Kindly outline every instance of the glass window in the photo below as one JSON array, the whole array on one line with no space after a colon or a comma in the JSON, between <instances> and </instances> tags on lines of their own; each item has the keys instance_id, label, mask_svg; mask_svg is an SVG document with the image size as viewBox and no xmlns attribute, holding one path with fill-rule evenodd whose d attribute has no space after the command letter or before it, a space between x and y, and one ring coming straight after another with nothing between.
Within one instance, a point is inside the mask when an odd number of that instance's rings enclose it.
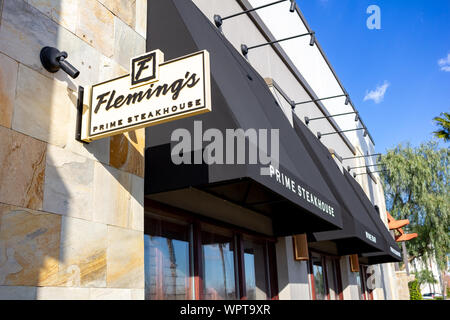
<instances>
[{"instance_id":1,"label":"glass window","mask_svg":"<svg viewBox=\"0 0 450 320\"><path fill-rule=\"evenodd\" d=\"M268 298L267 294L268 288L267 281L266 252L266 247L264 242L260 242L253 240L244 240L243 242L244 250L244 266L245 272L246 294L247 299L252 300L265 300Z\"/></svg>"},{"instance_id":2,"label":"glass window","mask_svg":"<svg viewBox=\"0 0 450 320\"><path fill-rule=\"evenodd\" d=\"M324 270L321 257L312 256L312 270L314 279L314 283L315 293L316 300L325 300L327 299L326 294L326 288Z\"/></svg>"},{"instance_id":3,"label":"glass window","mask_svg":"<svg viewBox=\"0 0 450 320\"><path fill-rule=\"evenodd\" d=\"M360 300L364 300L364 296L363 292L362 281L361 277L360 272L355 272L356 280L358 288L358 289Z\"/></svg>"},{"instance_id":4,"label":"glass window","mask_svg":"<svg viewBox=\"0 0 450 320\"><path fill-rule=\"evenodd\" d=\"M331 300L339 300L338 289L339 291L338 287L337 283L338 283L335 265L336 262L332 259L327 258L326 260L328 284L330 299Z\"/></svg>"},{"instance_id":5,"label":"glass window","mask_svg":"<svg viewBox=\"0 0 450 320\"><path fill-rule=\"evenodd\" d=\"M200 299L213 300L232 300L237 298L236 292L235 271L234 261L235 257L235 248L233 235L231 231L226 230L208 225L202 225L201 240L203 275L203 295Z\"/></svg>"},{"instance_id":6,"label":"glass window","mask_svg":"<svg viewBox=\"0 0 450 320\"><path fill-rule=\"evenodd\" d=\"M161 300L164 299L172 300L185 299L191 299L190 271L191 255L191 246L189 225L179 221L168 221L157 218L146 218L145 227L144 243L145 275L145 298Z\"/></svg>"},{"instance_id":7,"label":"glass window","mask_svg":"<svg viewBox=\"0 0 450 320\"><path fill-rule=\"evenodd\" d=\"M217 300L233 300L241 298L241 293L250 300L270 299L271 281L276 282L276 275L269 274L269 247L265 239L256 235L247 235L230 228L220 227L191 216L168 212L164 214L157 211L155 213L147 212L144 225L145 299L169 300L192 299ZM270 256L275 253L270 250Z\"/></svg>"}]
</instances>

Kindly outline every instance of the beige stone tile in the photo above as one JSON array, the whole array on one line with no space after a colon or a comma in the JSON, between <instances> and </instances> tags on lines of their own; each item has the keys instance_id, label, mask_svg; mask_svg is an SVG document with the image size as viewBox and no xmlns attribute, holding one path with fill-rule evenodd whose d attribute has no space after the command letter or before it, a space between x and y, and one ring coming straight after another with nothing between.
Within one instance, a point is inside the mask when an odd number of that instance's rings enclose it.
<instances>
[{"instance_id":1,"label":"beige stone tile","mask_svg":"<svg viewBox=\"0 0 450 320\"><path fill-rule=\"evenodd\" d=\"M144 177L144 172L145 162L144 158L145 146L145 128L144 128L110 137L110 165L121 170L134 174L141 177Z\"/></svg>"},{"instance_id":2,"label":"beige stone tile","mask_svg":"<svg viewBox=\"0 0 450 320\"><path fill-rule=\"evenodd\" d=\"M90 294L90 288L77 288L55 287L38 287L37 290L37 299L42 300L89 300Z\"/></svg>"},{"instance_id":3,"label":"beige stone tile","mask_svg":"<svg viewBox=\"0 0 450 320\"><path fill-rule=\"evenodd\" d=\"M131 177L131 192L130 207L129 211L131 216L131 221L129 227L134 230L140 231L144 231L144 179L133 175Z\"/></svg>"},{"instance_id":4,"label":"beige stone tile","mask_svg":"<svg viewBox=\"0 0 450 320\"><path fill-rule=\"evenodd\" d=\"M22 0L4 0L2 22L0 30L0 51L11 57L15 60L39 72L49 78L55 78L63 82L72 90L76 92L78 84L86 87L98 82L99 78L99 67L101 54L93 47L65 28L61 28L58 24L33 6L28 4ZM67 52L69 56L67 60L80 71L80 75L75 79L70 78L67 74L60 70L56 73L48 73L42 66L39 56L41 49L45 46L51 46ZM112 27L111 35L103 40L110 42L112 47L114 42L113 31ZM92 2L97 1L79 1L79 3ZM71 12L76 17L78 17L77 13Z\"/></svg>"},{"instance_id":5,"label":"beige stone tile","mask_svg":"<svg viewBox=\"0 0 450 320\"><path fill-rule=\"evenodd\" d=\"M78 9L78 18L76 30L76 35L108 57L112 56L114 52L113 42L111 40L114 36L114 15L97 1L80 1Z\"/></svg>"},{"instance_id":6,"label":"beige stone tile","mask_svg":"<svg viewBox=\"0 0 450 320\"><path fill-rule=\"evenodd\" d=\"M94 172L94 207L93 220L101 223L142 231L143 229L143 216L144 212L143 207L144 199L144 179L140 177L133 175L99 163L95 163Z\"/></svg>"},{"instance_id":7,"label":"beige stone tile","mask_svg":"<svg viewBox=\"0 0 450 320\"><path fill-rule=\"evenodd\" d=\"M93 206L94 161L60 148L56 146L48 145L46 159L46 164L44 190L44 195L43 210L47 212L51 212L68 216L81 218L83 219L92 220Z\"/></svg>"},{"instance_id":8,"label":"beige stone tile","mask_svg":"<svg viewBox=\"0 0 450 320\"><path fill-rule=\"evenodd\" d=\"M136 0L136 24L135 28L136 32L146 39L147 37L147 0Z\"/></svg>"},{"instance_id":9,"label":"beige stone tile","mask_svg":"<svg viewBox=\"0 0 450 320\"><path fill-rule=\"evenodd\" d=\"M127 70L129 70L130 60L131 58L139 55L145 53L146 47L146 43L145 39L129 26L116 17L114 19L114 54L113 58L116 61Z\"/></svg>"},{"instance_id":10,"label":"beige stone tile","mask_svg":"<svg viewBox=\"0 0 450 320\"><path fill-rule=\"evenodd\" d=\"M0 202L38 210L42 209L45 166L45 162L46 144L43 142L0 126L0 142L1 146L0 151Z\"/></svg>"},{"instance_id":11,"label":"beige stone tile","mask_svg":"<svg viewBox=\"0 0 450 320\"><path fill-rule=\"evenodd\" d=\"M0 300L35 300L37 296L37 287L21 286L0 286Z\"/></svg>"},{"instance_id":12,"label":"beige stone tile","mask_svg":"<svg viewBox=\"0 0 450 320\"><path fill-rule=\"evenodd\" d=\"M78 9L78 0L25 0L30 4L57 23L75 34L77 19L76 13Z\"/></svg>"},{"instance_id":13,"label":"beige stone tile","mask_svg":"<svg viewBox=\"0 0 450 320\"><path fill-rule=\"evenodd\" d=\"M0 33L0 51L11 57L17 61L25 64L37 70L43 70L39 57L39 53L42 47L47 46L56 46L58 34L58 25L45 16L36 9L28 4L24 1L10 0L4 0Z\"/></svg>"},{"instance_id":14,"label":"beige stone tile","mask_svg":"<svg viewBox=\"0 0 450 320\"><path fill-rule=\"evenodd\" d=\"M144 300L145 298L145 289L131 289L131 299L134 300Z\"/></svg>"},{"instance_id":15,"label":"beige stone tile","mask_svg":"<svg viewBox=\"0 0 450 320\"><path fill-rule=\"evenodd\" d=\"M129 230L112 226L108 226L108 238L107 261L107 286L114 288L125 288L144 289L144 250L143 233L139 231Z\"/></svg>"},{"instance_id":16,"label":"beige stone tile","mask_svg":"<svg viewBox=\"0 0 450 320\"><path fill-rule=\"evenodd\" d=\"M17 62L2 54L0 54L0 118L0 125L5 127L10 128L12 119L16 85L18 68L18 64Z\"/></svg>"},{"instance_id":17,"label":"beige stone tile","mask_svg":"<svg viewBox=\"0 0 450 320\"><path fill-rule=\"evenodd\" d=\"M107 239L107 225L84 220L67 217L63 217L62 221L60 253L58 286L79 287L106 287L106 261Z\"/></svg>"},{"instance_id":18,"label":"beige stone tile","mask_svg":"<svg viewBox=\"0 0 450 320\"><path fill-rule=\"evenodd\" d=\"M102 223L129 228L130 220L129 208L130 204L131 180L131 175L127 173L108 166L103 165L99 163L95 163L94 172L94 207L93 220Z\"/></svg>"},{"instance_id":19,"label":"beige stone tile","mask_svg":"<svg viewBox=\"0 0 450 320\"><path fill-rule=\"evenodd\" d=\"M106 57L102 56L100 60L99 76L99 80L97 81L101 82L116 78L124 75L128 74L128 68L125 68L121 66L121 65L111 58Z\"/></svg>"},{"instance_id":20,"label":"beige stone tile","mask_svg":"<svg viewBox=\"0 0 450 320\"><path fill-rule=\"evenodd\" d=\"M93 300L131 300L132 298L132 290L130 289L126 289L104 288L91 288L90 291L90 299Z\"/></svg>"},{"instance_id":21,"label":"beige stone tile","mask_svg":"<svg viewBox=\"0 0 450 320\"><path fill-rule=\"evenodd\" d=\"M76 108L76 98L74 92L69 89L61 82L52 80L27 67L20 64L19 69L12 127L13 129L33 137L61 147L65 146L68 132L67 127L70 116L70 108Z\"/></svg>"},{"instance_id":22,"label":"beige stone tile","mask_svg":"<svg viewBox=\"0 0 450 320\"><path fill-rule=\"evenodd\" d=\"M130 26L134 28L135 24L136 16L136 5L135 0L97 0L102 4L111 11L117 16L124 22Z\"/></svg>"},{"instance_id":23,"label":"beige stone tile","mask_svg":"<svg viewBox=\"0 0 450 320\"><path fill-rule=\"evenodd\" d=\"M56 280L58 269L61 220L61 216L2 204L0 204L0 285L23 286L44 286L49 285Z\"/></svg>"},{"instance_id":24,"label":"beige stone tile","mask_svg":"<svg viewBox=\"0 0 450 320\"><path fill-rule=\"evenodd\" d=\"M80 142L75 139L76 128L77 110L74 108L70 108L70 119L67 126L67 130L68 132L66 144L64 150L70 151L81 156L104 163L105 165L109 164L110 144L110 138L108 137L98 140L92 142L87 144Z\"/></svg>"}]
</instances>

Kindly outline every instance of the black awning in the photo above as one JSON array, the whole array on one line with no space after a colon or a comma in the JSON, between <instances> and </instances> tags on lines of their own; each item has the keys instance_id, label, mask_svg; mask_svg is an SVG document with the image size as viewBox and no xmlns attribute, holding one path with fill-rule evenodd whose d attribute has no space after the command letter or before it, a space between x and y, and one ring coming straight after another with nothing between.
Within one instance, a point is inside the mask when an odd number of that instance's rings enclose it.
<instances>
[{"instance_id":1,"label":"black awning","mask_svg":"<svg viewBox=\"0 0 450 320\"><path fill-rule=\"evenodd\" d=\"M360 186L356 181L349 173L345 172L345 177L352 187L355 193L361 201L366 208L370 214L370 218L372 219L376 226L378 231L382 236L383 243L383 252L379 253L365 253L360 256L361 263L370 265L373 264L385 263L394 262L400 262L402 259L401 251L397 244L384 223L382 221L377 211Z\"/></svg>"},{"instance_id":2,"label":"black awning","mask_svg":"<svg viewBox=\"0 0 450 320\"><path fill-rule=\"evenodd\" d=\"M338 202L341 208L343 220L343 229L339 230L309 234L308 236L310 247L332 254L339 255L357 254L375 252L381 252L384 248L382 238L368 212L359 199L346 179L328 150L316 137L298 117L294 113L293 117L294 127L303 143L328 182L330 188Z\"/></svg>"},{"instance_id":3,"label":"black awning","mask_svg":"<svg viewBox=\"0 0 450 320\"><path fill-rule=\"evenodd\" d=\"M271 217L275 235L286 235L339 229L342 225L340 208L324 177L278 105L264 80L191 1L179 0L154 0L149 2L148 31L147 50L160 49L164 52L166 60L200 50L208 50L210 54L211 72L212 112L163 124L146 129L146 156L145 196L157 201L167 201L172 197L182 197L183 201L175 199L179 206L192 200L182 194L181 190L198 189L216 197ZM171 134L175 129L183 128L189 131L194 138L194 121L201 121L203 132L211 128L218 129L225 136L226 129L279 129L279 169L272 175L260 175L260 170L265 165L249 164L244 165L232 164L191 164L175 165L171 160ZM204 143L196 152L200 151L209 143Z\"/></svg>"}]
</instances>

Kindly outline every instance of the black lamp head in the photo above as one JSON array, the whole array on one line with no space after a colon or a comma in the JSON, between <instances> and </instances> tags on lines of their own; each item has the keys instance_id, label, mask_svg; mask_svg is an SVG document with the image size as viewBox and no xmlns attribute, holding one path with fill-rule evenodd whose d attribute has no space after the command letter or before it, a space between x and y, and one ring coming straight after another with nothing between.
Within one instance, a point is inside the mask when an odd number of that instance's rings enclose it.
<instances>
[{"instance_id":1,"label":"black lamp head","mask_svg":"<svg viewBox=\"0 0 450 320\"><path fill-rule=\"evenodd\" d=\"M53 47L43 47L40 52L40 59L43 66L48 72L55 73L61 69L65 72L72 78L74 79L78 77L80 73L75 67L65 60L68 56L67 52L62 51L62 52L57 49Z\"/></svg>"},{"instance_id":2,"label":"black lamp head","mask_svg":"<svg viewBox=\"0 0 450 320\"><path fill-rule=\"evenodd\" d=\"M288 11L293 12L294 12L296 7L296 3L295 0L290 0L291 2L290 10Z\"/></svg>"},{"instance_id":3,"label":"black lamp head","mask_svg":"<svg viewBox=\"0 0 450 320\"><path fill-rule=\"evenodd\" d=\"M245 44L241 44L241 51L244 56L247 57L248 52L248 48Z\"/></svg>"},{"instance_id":4,"label":"black lamp head","mask_svg":"<svg viewBox=\"0 0 450 320\"><path fill-rule=\"evenodd\" d=\"M305 120L305 124L308 125L310 121L309 117L305 117L304 120Z\"/></svg>"},{"instance_id":5,"label":"black lamp head","mask_svg":"<svg viewBox=\"0 0 450 320\"><path fill-rule=\"evenodd\" d=\"M214 22L217 28L220 28L222 26L223 22L223 21L220 15L215 14L214 17Z\"/></svg>"},{"instance_id":6,"label":"black lamp head","mask_svg":"<svg viewBox=\"0 0 450 320\"><path fill-rule=\"evenodd\" d=\"M322 135L320 132L317 132L317 136L319 140L321 139Z\"/></svg>"},{"instance_id":7,"label":"black lamp head","mask_svg":"<svg viewBox=\"0 0 450 320\"><path fill-rule=\"evenodd\" d=\"M345 106L346 104L347 106L350 102L350 99L348 94L346 94Z\"/></svg>"},{"instance_id":8,"label":"black lamp head","mask_svg":"<svg viewBox=\"0 0 450 320\"><path fill-rule=\"evenodd\" d=\"M310 46L314 46L316 40L315 33L316 32L311 32Z\"/></svg>"}]
</instances>

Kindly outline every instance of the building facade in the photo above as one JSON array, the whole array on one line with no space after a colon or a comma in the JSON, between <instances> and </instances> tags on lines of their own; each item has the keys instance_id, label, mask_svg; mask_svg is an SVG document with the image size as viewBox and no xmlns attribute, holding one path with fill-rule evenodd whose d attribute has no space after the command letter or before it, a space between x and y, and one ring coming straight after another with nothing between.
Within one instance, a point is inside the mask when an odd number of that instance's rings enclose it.
<instances>
[{"instance_id":1,"label":"building facade","mask_svg":"<svg viewBox=\"0 0 450 320\"><path fill-rule=\"evenodd\" d=\"M399 249L388 238L386 208L381 180L375 171L364 167L376 164L374 142L352 102L320 46L320 34L316 39L297 5L292 13L289 0L225 20L216 27L215 14L224 17L274 2L269 0L129 0L2 0L0 12L0 137L3 141L0 153L0 299L212 299L367 300L398 299L397 280L392 262L398 261ZM86 144L75 139L79 86L86 87L130 73L130 58L160 48L168 60L200 50L208 50L211 58L212 113L108 137ZM202 122L205 129L247 128L280 129L280 167L319 194L323 204L336 208L336 216L323 216L324 205L313 207L295 198L273 179L254 175L252 167L223 167L218 165L174 166L170 165L169 133L179 127L189 127L197 120ZM39 56L46 45L68 52L68 59L81 73L73 80L63 72L50 73L43 68ZM251 47L299 34L309 35L252 49L243 57L241 44ZM375 233L356 240L361 223ZM353 233L345 237L331 232L348 229ZM348 199L339 189L341 185L352 194Z\"/></svg>"}]
</instances>

